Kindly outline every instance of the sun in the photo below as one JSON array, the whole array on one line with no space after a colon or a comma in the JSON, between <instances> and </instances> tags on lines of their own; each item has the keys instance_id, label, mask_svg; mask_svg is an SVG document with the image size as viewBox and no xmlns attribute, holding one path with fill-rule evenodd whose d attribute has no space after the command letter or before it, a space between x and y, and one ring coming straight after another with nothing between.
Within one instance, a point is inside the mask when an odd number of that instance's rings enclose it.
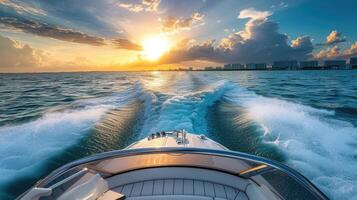
<instances>
[{"instance_id":1,"label":"sun","mask_svg":"<svg viewBox=\"0 0 357 200\"><path fill-rule=\"evenodd\" d=\"M147 59L152 60L158 60L164 53L168 51L170 47L170 43L169 42L166 38L159 36L154 36L147 39L142 42L143 50L143 54Z\"/></svg>"}]
</instances>

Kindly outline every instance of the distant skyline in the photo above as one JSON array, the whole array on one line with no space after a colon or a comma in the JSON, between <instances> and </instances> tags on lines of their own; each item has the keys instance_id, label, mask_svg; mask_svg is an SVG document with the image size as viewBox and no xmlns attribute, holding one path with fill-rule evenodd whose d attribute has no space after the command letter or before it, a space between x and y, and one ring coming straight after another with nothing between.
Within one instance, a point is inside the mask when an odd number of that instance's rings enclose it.
<instances>
[{"instance_id":1,"label":"distant skyline","mask_svg":"<svg viewBox=\"0 0 357 200\"><path fill-rule=\"evenodd\" d=\"M0 0L0 72L82 71L129 70L149 70L175 68L183 66L200 67L210 65L214 66L226 63L271 62L275 60L344 59L357 55L357 18L356 13L357 2L353 0L338 1L326 0L274 0L268 1L256 0L101 0L71 1L73 0Z\"/></svg>"}]
</instances>

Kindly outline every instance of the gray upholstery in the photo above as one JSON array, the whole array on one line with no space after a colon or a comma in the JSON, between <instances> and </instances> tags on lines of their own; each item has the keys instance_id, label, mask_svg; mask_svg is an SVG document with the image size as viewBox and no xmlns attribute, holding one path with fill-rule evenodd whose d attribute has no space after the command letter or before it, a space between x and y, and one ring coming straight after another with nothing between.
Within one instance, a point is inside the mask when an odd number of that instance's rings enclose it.
<instances>
[{"instance_id":1,"label":"gray upholstery","mask_svg":"<svg viewBox=\"0 0 357 200\"><path fill-rule=\"evenodd\" d=\"M245 179L229 174L213 170L209 170L200 168L176 167L162 167L158 168L153 168L133 171L122 174L117 175L106 179L110 188L116 187L130 183L146 181L147 180L173 179L192 180L200 180L205 181L209 183L211 182L226 185L235 188L239 190L244 191L248 184L252 183L252 181ZM184 183L176 182L176 189L180 187L179 185ZM208 185L204 187L214 187L208 184ZM187 184L191 184L188 181Z\"/></svg>"},{"instance_id":2,"label":"gray upholstery","mask_svg":"<svg viewBox=\"0 0 357 200\"><path fill-rule=\"evenodd\" d=\"M279 199L276 195L271 192L267 187L260 187L250 180L241 178L233 175L217 171L198 168L178 167L163 167L161 168L157 168L138 170L117 175L106 179L111 190L124 194L129 200L176 199L194 199L231 200L250 200Z\"/></svg>"},{"instance_id":3,"label":"gray upholstery","mask_svg":"<svg viewBox=\"0 0 357 200\"><path fill-rule=\"evenodd\" d=\"M187 199L194 200L213 200L213 198L207 197L198 196L186 195L177 195L173 196L167 195L163 195L165 196L153 196L147 197L149 196L135 197L130 197L125 199L128 200L189 200Z\"/></svg>"},{"instance_id":4,"label":"gray upholstery","mask_svg":"<svg viewBox=\"0 0 357 200\"><path fill-rule=\"evenodd\" d=\"M126 184L112 189L113 191L124 194L129 200L150 199L206 199L227 199L229 200L248 199L244 192L229 186L206 181L187 179L157 179L155 180L151 180Z\"/></svg>"}]
</instances>

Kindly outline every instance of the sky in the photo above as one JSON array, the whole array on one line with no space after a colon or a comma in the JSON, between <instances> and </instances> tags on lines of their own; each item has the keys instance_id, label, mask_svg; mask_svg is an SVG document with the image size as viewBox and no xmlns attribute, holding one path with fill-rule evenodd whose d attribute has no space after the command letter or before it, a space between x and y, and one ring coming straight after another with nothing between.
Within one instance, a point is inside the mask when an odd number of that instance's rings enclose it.
<instances>
[{"instance_id":1,"label":"sky","mask_svg":"<svg viewBox=\"0 0 357 200\"><path fill-rule=\"evenodd\" d=\"M179 67L199 67L221 65L227 63L245 63L263 62L270 63L276 60L308 60L347 59L357 55L357 16L355 12L357 0L336 1L330 0L189 0L26 0L0 0L0 72L51 72L74 71L126 71L171 69Z\"/></svg>"}]
</instances>

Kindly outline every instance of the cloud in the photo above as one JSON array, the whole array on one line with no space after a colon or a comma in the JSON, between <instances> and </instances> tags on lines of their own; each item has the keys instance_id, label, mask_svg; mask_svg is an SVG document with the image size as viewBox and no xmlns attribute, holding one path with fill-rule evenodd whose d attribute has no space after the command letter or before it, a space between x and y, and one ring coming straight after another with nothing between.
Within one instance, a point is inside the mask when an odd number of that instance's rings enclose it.
<instances>
[{"instance_id":1,"label":"cloud","mask_svg":"<svg viewBox=\"0 0 357 200\"><path fill-rule=\"evenodd\" d=\"M319 51L314 57L317 59L322 60L320 59L325 59L338 58L342 56L341 51L341 49L336 45L330 48L328 48L324 50Z\"/></svg>"},{"instance_id":2,"label":"cloud","mask_svg":"<svg viewBox=\"0 0 357 200\"><path fill-rule=\"evenodd\" d=\"M311 49L312 51L313 47L312 42L310 41L312 41L310 36L301 36L303 37L299 37L296 39L291 41L291 45L290 45L293 49L297 50L299 49L303 50L303 51L307 49Z\"/></svg>"},{"instance_id":3,"label":"cloud","mask_svg":"<svg viewBox=\"0 0 357 200\"><path fill-rule=\"evenodd\" d=\"M221 58L220 53L214 46L215 41L213 40L209 40L199 43L191 43L187 48L177 49L170 52L166 54L161 58L161 62L165 64L171 63L175 63L179 62L197 60L210 60L208 61L216 60L220 60Z\"/></svg>"},{"instance_id":4,"label":"cloud","mask_svg":"<svg viewBox=\"0 0 357 200\"><path fill-rule=\"evenodd\" d=\"M342 36L343 35L339 32L335 30L334 30L326 37L326 41L323 43L316 44L319 46L326 45L335 45L339 43L345 42L346 40L346 38Z\"/></svg>"},{"instance_id":5,"label":"cloud","mask_svg":"<svg viewBox=\"0 0 357 200\"><path fill-rule=\"evenodd\" d=\"M135 12L147 11L148 12L156 12L161 2L161 0L142 0L142 2L140 3L118 3L119 7L124 8L130 11Z\"/></svg>"},{"instance_id":6,"label":"cloud","mask_svg":"<svg viewBox=\"0 0 357 200\"><path fill-rule=\"evenodd\" d=\"M121 7L133 12L139 12L144 10L144 6L141 4L131 4L121 3L120 2L119 7Z\"/></svg>"},{"instance_id":7,"label":"cloud","mask_svg":"<svg viewBox=\"0 0 357 200\"><path fill-rule=\"evenodd\" d=\"M161 0L143 0L142 3L142 4L146 6L146 9L144 10L149 11L157 11L157 9L160 4Z\"/></svg>"},{"instance_id":8,"label":"cloud","mask_svg":"<svg viewBox=\"0 0 357 200\"><path fill-rule=\"evenodd\" d=\"M93 36L77 31L70 29L63 28L45 23L17 17L0 17L0 24L2 24L8 28L23 31L21 32L29 33L43 37L47 37L60 40L69 42L80 43L98 46L105 45L105 40L99 37Z\"/></svg>"},{"instance_id":9,"label":"cloud","mask_svg":"<svg viewBox=\"0 0 357 200\"><path fill-rule=\"evenodd\" d=\"M281 2L281 3L274 5L271 6L271 8L276 10L281 9L283 9L289 7L289 4L285 3L286 2Z\"/></svg>"},{"instance_id":10,"label":"cloud","mask_svg":"<svg viewBox=\"0 0 357 200\"><path fill-rule=\"evenodd\" d=\"M92 34L97 34L108 37L118 37L118 29L124 30L117 22L122 21L124 16L117 18L113 22L111 16L115 13L122 12L115 6L117 1L108 1L86 0L84 4L83 1L63 0L10 0L18 4L23 4L32 6L34 8L43 10L46 14L41 16L30 16L25 13L21 14L12 12L10 9L4 9L0 11L0 15L11 16L15 14L27 19L34 19L38 20L40 19L51 24L64 25L68 28L70 27L76 30L79 26L83 30L90 30Z\"/></svg>"},{"instance_id":11,"label":"cloud","mask_svg":"<svg viewBox=\"0 0 357 200\"><path fill-rule=\"evenodd\" d=\"M138 51L143 50L141 46L127 39L121 38L112 40L95 36L92 36L85 33L48 24L28 19L21 18L17 17L0 17L0 24L2 24L7 28L32 34L43 37L46 37L68 42L78 43L91 45L96 46L112 45L116 48L119 49L134 50Z\"/></svg>"},{"instance_id":12,"label":"cloud","mask_svg":"<svg viewBox=\"0 0 357 200\"><path fill-rule=\"evenodd\" d=\"M161 28L163 32L177 32L183 30L188 30L190 29L195 25L203 22L204 16L203 14L199 13L195 12L197 13L193 13L190 17L186 18L179 18L172 16L167 17L163 19L160 19L161 24Z\"/></svg>"},{"instance_id":13,"label":"cloud","mask_svg":"<svg viewBox=\"0 0 357 200\"><path fill-rule=\"evenodd\" d=\"M143 50L143 47L142 46L127 39L116 39L111 41L113 42L113 43L117 48L129 50L139 51Z\"/></svg>"},{"instance_id":14,"label":"cloud","mask_svg":"<svg viewBox=\"0 0 357 200\"><path fill-rule=\"evenodd\" d=\"M356 42L352 44L350 48L346 50L347 55L350 56L356 56L357 54L357 42Z\"/></svg>"},{"instance_id":15,"label":"cloud","mask_svg":"<svg viewBox=\"0 0 357 200\"><path fill-rule=\"evenodd\" d=\"M42 52L33 48L27 44L22 44L17 41L11 40L10 38L4 37L0 35L0 68L24 67L31 67L41 65L42 62L45 57Z\"/></svg>"},{"instance_id":16,"label":"cloud","mask_svg":"<svg viewBox=\"0 0 357 200\"><path fill-rule=\"evenodd\" d=\"M46 15L46 12L43 10L37 7L35 7L23 2L16 2L16 3L10 0L0 0L0 5L12 9L19 14L23 14L40 15Z\"/></svg>"},{"instance_id":17,"label":"cloud","mask_svg":"<svg viewBox=\"0 0 357 200\"><path fill-rule=\"evenodd\" d=\"M313 47L310 36L305 36L299 37L289 42L287 35L278 32L278 24L274 22L270 21L266 18L272 14L267 11L257 11L253 9L245 9L239 15L240 18L250 18L243 30L233 33L220 40L209 40L202 42L191 43L190 45L172 51L163 57L163 62L168 63L195 60L204 60L223 63L236 62L246 63L249 62L271 62L275 60L285 60L290 59L303 60L311 57Z\"/></svg>"},{"instance_id":18,"label":"cloud","mask_svg":"<svg viewBox=\"0 0 357 200\"><path fill-rule=\"evenodd\" d=\"M342 34L338 32L336 30L332 31L327 37L326 40L326 44L332 45L330 44L336 44L341 42L345 42L346 40L346 39L342 37Z\"/></svg>"},{"instance_id":19,"label":"cloud","mask_svg":"<svg viewBox=\"0 0 357 200\"><path fill-rule=\"evenodd\" d=\"M314 58L319 60L330 59L346 59L353 56L357 56L357 42L356 42L352 44L351 47L345 50L342 50L336 45L332 47L325 49L323 49L318 52L314 55Z\"/></svg>"},{"instance_id":20,"label":"cloud","mask_svg":"<svg viewBox=\"0 0 357 200\"><path fill-rule=\"evenodd\" d=\"M249 9L245 9L240 12L238 17L239 19L243 19L248 18L252 20L256 20L267 19L270 15L271 17L272 13L268 11L258 11L253 8L247 8Z\"/></svg>"}]
</instances>

